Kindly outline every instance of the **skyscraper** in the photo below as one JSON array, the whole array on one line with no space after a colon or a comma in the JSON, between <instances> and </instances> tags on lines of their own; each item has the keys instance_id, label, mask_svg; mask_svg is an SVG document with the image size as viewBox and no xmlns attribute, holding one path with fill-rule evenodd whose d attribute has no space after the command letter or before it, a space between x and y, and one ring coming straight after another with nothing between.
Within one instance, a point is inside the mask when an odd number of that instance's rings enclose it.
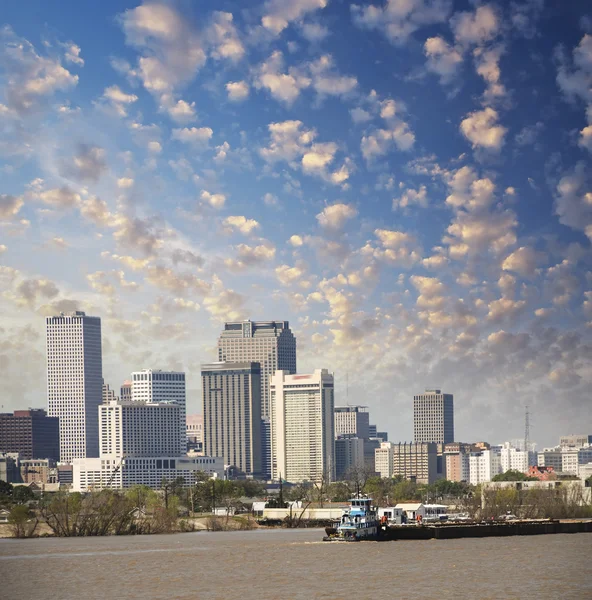
<instances>
[{"instance_id":1,"label":"skyscraper","mask_svg":"<svg viewBox=\"0 0 592 600\"><path fill-rule=\"evenodd\" d=\"M258 362L222 362L218 363L205 364L201 367L204 423L204 445L205 455L223 457L226 465L236 467L245 474L260 477L261 471L261 370Z\"/></svg>"},{"instance_id":2,"label":"skyscraper","mask_svg":"<svg viewBox=\"0 0 592 600\"><path fill-rule=\"evenodd\" d=\"M269 396L269 378L279 369L291 374L296 373L297 366L296 355L296 339L290 329L288 321L248 321L226 323L218 341L218 360L229 362L259 362L261 367L261 384L262 418L270 417Z\"/></svg>"},{"instance_id":3,"label":"skyscraper","mask_svg":"<svg viewBox=\"0 0 592 600\"><path fill-rule=\"evenodd\" d=\"M169 402L177 404L181 409L179 418L180 422L179 426L182 428L185 447L186 447L186 388L185 373L181 372L146 369L132 373L131 400L135 402L145 402L154 403Z\"/></svg>"},{"instance_id":4,"label":"skyscraper","mask_svg":"<svg viewBox=\"0 0 592 600\"><path fill-rule=\"evenodd\" d=\"M426 389L424 394L414 396L413 406L414 410L414 442L433 442L443 444L452 443L454 439L454 407L452 394L444 394L438 389Z\"/></svg>"},{"instance_id":5,"label":"skyscraper","mask_svg":"<svg viewBox=\"0 0 592 600\"><path fill-rule=\"evenodd\" d=\"M337 438L343 435L350 435L365 439L370 438L369 425L369 415L368 408L364 406L340 406L335 408L335 437Z\"/></svg>"},{"instance_id":6,"label":"skyscraper","mask_svg":"<svg viewBox=\"0 0 592 600\"><path fill-rule=\"evenodd\" d=\"M48 414L52 417L59 417L60 441L60 461L71 462L74 458L99 457L99 428L98 409L102 401L102 368L101 323L100 318L88 316L83 312L75 311L46 318L47 377L48 393Z\"/></svg>"},{"instance_id":7,"label":"skyscraper","mask_svg":"<svg viewBox=\"0 0 592 600\"><path fill-rule=\"evenodd\" d=\"M51 459L55 461L59 461L59 419L55 417L48 417L45 410L41 409L15 410L14 414L6 413L0 413L0 453L19 453L21 459Z\"/></svg>"},{"instance_id":8,"label":"skyscraper","mask_svg":"<svg viewBox=\"0 0 592 600\"><path fill-rule=\"evenodd\" d=\"M293 375L278 370L270 381L271 417L271 430L273 465L273 479L281 478L293 483L308 481L315 482L324 479L334 480L335 476L334 435L334 377L325 369L317 369L313 374Z\"/></svg>"}]
</instances>

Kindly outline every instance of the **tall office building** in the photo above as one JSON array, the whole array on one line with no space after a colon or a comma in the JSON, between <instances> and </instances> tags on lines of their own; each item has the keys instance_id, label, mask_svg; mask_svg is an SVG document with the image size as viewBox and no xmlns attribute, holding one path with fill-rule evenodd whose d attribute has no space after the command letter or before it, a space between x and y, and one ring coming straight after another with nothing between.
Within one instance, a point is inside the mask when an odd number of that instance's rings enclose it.
<instances>
[{"instance_id":1,"label":"tall office building","mask_svg":"<svg viewBox=\"0 0 592 600\"><path fill-rule=\"evenodd\" d=\"M414 396L413 406L414 410L414 442L433 442L443 444L452 443L454 439L454 410L452 394L444 394L438 389L426 389L424 394Z\"/></svg>"},{"instance_id":2,"label":"tall office building","mask_svg":"<svg viewBox=\"0 0 592 600\"><path fill-rule=\"evenodd\" d=\"M231 322L226 323L218 341L218 360L222 362L259 362L261 367L261 384L262 418L270 417L269 398L269 379L278 370L282 370L288 373L296 373L297 366L296 357L296 339L290 329L288 321L249 321Z\"/></svg>"},{"instance_id":3,"label":"tall office building","mask_svg":"<svg viewBox=\"0 0 592 600\"><path fill-rule=\"evenodd\" d=\"M204 425L204 445L205 455L223 457L225 465L235 467L247 475L261 477L261 369L259 363L253 362L236 363L232 362L222 362L201 365Z\"/></svg>"},{"instance_id":4,"label":"tall office building","mask_svg":"<svg viewBox=\"0 0 592 600\"><path fill-rule=\"evenodd\" d=\"M171 402L177 404L181 409L179 416L185 445L186 445L186 388L185 373L181 372L146 369L132 373L131 400L134 402L147 402L152 403Z\"/></svg>"},{"instance_id":5,"label":"tall office building","mask_svg":"<svg viewBox=\"0 0 592 600\"><path fill-rule=\"evenodd\" d=\"M52 417L59 417L60 443L60 461L71 462L74 458L99 457L99 434L98 409L102 401L102 368L101 323L100 318L88 316L83 312L75 311L46 318L47 377L48 393L48 414Z\"/></svg>"},{"instance_id":6,"label":"tall office building","mask_svg":"<svg viewBox=\"0 0 592 600\"><path fill-rule=\"evenodd\" d=\"M415 479L418 483L431 484L437 479L437 445L433 443L402 443L382 442L375 452L375 468L382 478L400 476L406 479Z\"/></svg>"},{"instance_id":7,"label":"tall office building","mask_svg":"<svg viewBox=\"0 0 592 600\"><path fill-rule=\"evenodd\" d=\"M272 377L270 383L271 417L271 430L273 465L273 479L281 478L293 483L308 481L314 482L324 479L334 480L335 476L334 437L334 377L325 369L317 369L313 374L295 375L279 370Z\"/></svg>"},{"instance_id":8,"label":"tall office building","mask_svg":"<svg viewBox=\"0 0 592 600\"><path fill-rule=\"evenodd\" d=\"M0 453L18 453L21 459L51 459L55 461L59 461L59 419L55 417L49 417L44 409L14 410L14 414L6 413L0 413Z\"/></svg>"},{"instance_id":9,"label":"tall office building","mask_svg":"<svg viewBox=\"0 0 592 600\"><path fill-rule=\"evenodd\" d=\"M105 383L103 379L102 390L102 401L104 404L118 399L115 393L115 391L110 388L109 384Z\"/></svg>"},{"instance_id":10,"label":"tall office building","mask_svg":"<svg viewBox=\"0 0 592 600\"><path fill-rule=\"evenodd\" d=\"M363 406L340 406L335 408L335 438L345 435L351 435L362 439L366 439L370 437L370 428L368 407Z\"/></svg>"},{"instance_id":11,"label":"tall office building","mask_svg":"<svg viewBox=\"0 0 592 600\"><path fill-rule=\"evenodd\" d=\"M343 436L335 438L335 472L336 480L346 479L355 471L361 472L365 469L364 446L364 440L354 436Z\"/></svg>"},{"instance_id":12,"label":"tall office building","mask_svg":"<svg viewBox=\"0 0 592 600\"><path fill-rule=\"evenodd\" d=\"M123 401L132 401L132 382L128 380L123 382L120 388L120 399Z\"/></svg>"}]
</instances>

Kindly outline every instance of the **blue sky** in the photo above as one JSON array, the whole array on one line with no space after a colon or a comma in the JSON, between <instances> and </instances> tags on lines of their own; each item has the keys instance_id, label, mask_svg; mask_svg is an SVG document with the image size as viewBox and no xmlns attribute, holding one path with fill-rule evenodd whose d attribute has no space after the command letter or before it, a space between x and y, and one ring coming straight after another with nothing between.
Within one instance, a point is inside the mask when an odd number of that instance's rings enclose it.
<instances>
[{"instance_id":1,"label":"blue sky","mask_svg":"<svg viewBox=\"0 0 592 600\"><path fill-rule=\"evenodd\" d=\"M542 0L488 3L435 0L394 0L371 3L330 0L271 0L264 2L146 2L142 4L50 2L9 3L0 14L0 371L5 382L4 409L45 405L43 315L76 308L103 317L104 377L115 388L136 368L174 368L188 371L190 411L200 407L199 364L214 359L217 334L224 319L289 319L298 339L299 370L327 367L336 373L338 402L367 403L376 422L396 439L411 440L411 399L425 387L440 387L456 395L457 439L497 442L522 436L524 405L531 406L533 438L545 446L562 434L591 431L592 233L592 20L585 2L570 2L567 8Z\"/></svg>"}]
</instances>

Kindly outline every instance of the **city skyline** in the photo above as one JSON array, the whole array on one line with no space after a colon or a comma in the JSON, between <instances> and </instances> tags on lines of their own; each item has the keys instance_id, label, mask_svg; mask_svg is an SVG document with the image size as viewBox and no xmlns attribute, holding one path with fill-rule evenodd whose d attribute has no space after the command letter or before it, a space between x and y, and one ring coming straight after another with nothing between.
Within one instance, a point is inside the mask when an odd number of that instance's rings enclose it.
<instances>
[{"instance_id":1,"label":"city skyline","mask_svg":"<svg viewBox=\"0 0 592 600\"><path fill-rule=\"evenodd\" d=\"M194 413L200 402L199 365L216 357L216 341L223 322L272 317L288 320L298 341L298 370L307 374L322 364L335 373L337 402L369 405L375 422L397 439L412 439L411 398L427 386L454 393L456 439L495 439L522 437L524 405L530 406L532 437L545 447L561 433L592 430L589 390L592 379L592 220L589 163L592 146L592 27L584 0L562 6L540 0L489 2L411 0L399 13L392 2L340 3L333 0L262 0L258 2L102 2L81 11L56 11L55 4L33 0L26 12L17 2L3 7L0 34L0 364L5 394L2 411L46 406L43 317L77 309L102 318L105 381L116 391L133 369L154 368L187 373L187 410Z\"/></svg>"}]
</instances>

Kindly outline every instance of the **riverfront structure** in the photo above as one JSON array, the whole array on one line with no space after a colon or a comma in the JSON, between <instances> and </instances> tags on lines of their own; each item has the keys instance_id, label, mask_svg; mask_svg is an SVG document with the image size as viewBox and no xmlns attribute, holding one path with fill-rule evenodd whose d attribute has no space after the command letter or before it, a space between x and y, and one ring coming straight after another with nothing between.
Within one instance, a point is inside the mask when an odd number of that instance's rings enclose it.
<instances>
[{"instance_id":1,"label":"riverfront structure","mask_svg":"<svg viewBox=\"0 0 592 600\"><path fill-rule=\"evenodd\" d=\"M258 362L222 362L201 365L204 425L204 450L206 455L223 457L226 465L234 467L249 476L261 477L261 368Z\"/></svg>"},{"instance_id":2,"label":"riverfront structure","mask_svg":"<svg viewBox=\"0 0 592 600\"><path fill-rule=\"evenodd\" d=\"M438 389L426 389L425 393L414 396L413 406L414 420L414 442L433 442L441 444L453 443L454 439L454 414L453 395L443 393Z\"/></svg>"},{"instance_id":3,"label":"riverfront structure","mask_svg":"<svg viewBox=\"0 0 592 600\"><path fill-rule=\"evenodd\" d=\"M59 419L55 417L49 417L44 409L15 410L14 413L0 413L0 453L19 453L21 460L49 458L55 461L59 460Z\"/></svg>"},{"instance_id":4,"label":"riverfront structure","mask_svg":"<svg viewBox=\"0 0 592 600\"><path fill-rule=\"evenodd\" d=\"M52 417L59 417L60 457L61 462L71 462L74 458L99 457L98 416L98 408L102 401L102 368L101 323L100 318L88 316L83 312L75 311L46 318L47 375L48 397L48 414Z\"/></svg>"},{"instance_id":5,"label":"riverfront structure","mask_svg":"<svg viewBox=\"0 0 592 600\"><path fill-rule=\"evenodd\" d=\"M271 430L273 465L273 478L286 480L292 483L307 481L315 482L335 479L334 442L334 377L325 369L317 369L311 374L301 374L293 375L278 370L270 380L271 417Z\"/></svg>"}]
</instances>

